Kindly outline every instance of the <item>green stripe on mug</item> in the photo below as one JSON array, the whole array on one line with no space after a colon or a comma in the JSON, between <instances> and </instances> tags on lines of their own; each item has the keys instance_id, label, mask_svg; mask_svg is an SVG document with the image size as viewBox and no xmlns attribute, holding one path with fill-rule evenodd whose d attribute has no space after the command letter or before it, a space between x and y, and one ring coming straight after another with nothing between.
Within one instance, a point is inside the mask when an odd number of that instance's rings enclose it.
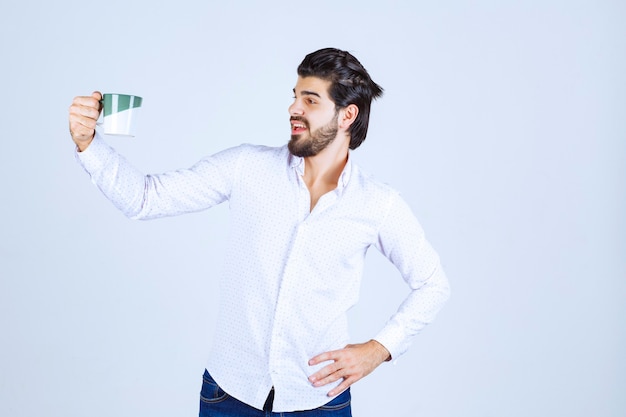
<instances>
[{"instance_id":1,"label":"green stripe on mug","mask_svg":"<svg viewBox=\"0 0 626 417\"><path fill-rule=\"evenodd\" d=\"M135 96L131 95L121 94L104 94L102 100L104 107L103 109L105 117L115 113L121 112L133 108L137 108L141 106L142 102L142 97Z\"/></svg>"}]
</instances>

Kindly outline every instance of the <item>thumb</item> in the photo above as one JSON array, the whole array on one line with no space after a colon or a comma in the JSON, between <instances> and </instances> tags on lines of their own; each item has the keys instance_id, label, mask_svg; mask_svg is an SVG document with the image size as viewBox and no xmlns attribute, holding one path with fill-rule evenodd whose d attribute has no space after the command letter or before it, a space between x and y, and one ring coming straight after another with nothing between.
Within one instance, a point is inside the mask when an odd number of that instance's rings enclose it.
<instances>
[{"instance_id":1,"label":"thumb","mask_svg":"<svg viewBox=\"0 0 626 417\"><path fill-rule=\"evenodd\" d=\"M94 91L91 96L99 101L102 100L102 93L98 91Z\"/></svg>"},{"instance_id":2,"label":"thumb","mask_svg":"<svg viewBox=\"0 0 626 417\"><path fill-rule=\"evenodd\" d=\"M101 111L103 107L103 105L102 101L103 97L102 93L98 91L95 91L92 93L92 97L99 101L99 111Z\"/></svg>"}]
</instances>

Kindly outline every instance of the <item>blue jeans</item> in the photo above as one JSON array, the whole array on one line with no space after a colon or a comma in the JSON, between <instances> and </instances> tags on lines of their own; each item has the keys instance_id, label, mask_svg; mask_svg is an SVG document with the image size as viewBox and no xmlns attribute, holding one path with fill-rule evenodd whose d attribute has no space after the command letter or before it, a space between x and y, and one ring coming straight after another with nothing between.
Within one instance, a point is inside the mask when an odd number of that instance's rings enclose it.
<instances>
[{"instance_id":1,"label":"blue jeans","mask_svg":"<svg viewBox=\"0 0 626 417\"><path fill-rule=\"evenodd\" d=\"M345 391L325 405L313 410L289 412L275 412L259 410L244 403L231 396L222 390L205 369L203 377L203 381L200 398L200 406L199 417L352 417L350 404L351 398L349 389Z\"/></svg>"}]
</instances>

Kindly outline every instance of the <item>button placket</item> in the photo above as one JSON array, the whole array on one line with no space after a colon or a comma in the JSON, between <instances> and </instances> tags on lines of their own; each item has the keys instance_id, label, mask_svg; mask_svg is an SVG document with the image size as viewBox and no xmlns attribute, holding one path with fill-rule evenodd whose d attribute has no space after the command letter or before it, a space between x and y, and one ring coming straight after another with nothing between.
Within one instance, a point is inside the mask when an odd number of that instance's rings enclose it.
<instances>
[{"instance_id":1,"label":"button placket","mask_svg":"<svg viewBox=\"0 0 626 417\"><path fill-rule=\"evenodd\" d=\"M283 272L277 297L273 320L272 333L270 341L270 352L269 359L272 378L280 376L280 369L282 369L282 363L289 355L287 351L289 346L285 339L285 329L289 320L289 307L288 303L292 298L291 293L298 272L296 266L298 263L297 259L301 256L302 247L302 243L306 238L306 234L309 225L306 218L296 226L292 240L291 249L288 254Z\"/></svg>"}]
</instances>

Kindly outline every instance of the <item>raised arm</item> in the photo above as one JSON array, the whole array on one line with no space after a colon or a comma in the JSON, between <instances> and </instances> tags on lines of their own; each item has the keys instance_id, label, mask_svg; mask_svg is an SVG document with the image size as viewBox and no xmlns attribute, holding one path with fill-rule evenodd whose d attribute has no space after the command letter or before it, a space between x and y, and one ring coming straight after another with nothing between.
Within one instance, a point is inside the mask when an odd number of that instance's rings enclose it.
<instances>
[{"instance_id":1,"label":"raised arm","mask_svg":"<svg viewBox=\"0 0 626 417\"><path fill-rule=\"evenodd\" d=\"M211 207L228 199L236 178L240 156L245 150L244 146L228 149L209 157L204 158L190 168L153 175L146 175L137 169L105 142L95 130L100 108L100 93L96 92L89 96L81 96L74 99L69 112L70 133L77 148L76 158L90 176L92 181L114 205L128 217L135 219L147 219L175 215L202 210Z\"/></svg>"}]
</instances>

